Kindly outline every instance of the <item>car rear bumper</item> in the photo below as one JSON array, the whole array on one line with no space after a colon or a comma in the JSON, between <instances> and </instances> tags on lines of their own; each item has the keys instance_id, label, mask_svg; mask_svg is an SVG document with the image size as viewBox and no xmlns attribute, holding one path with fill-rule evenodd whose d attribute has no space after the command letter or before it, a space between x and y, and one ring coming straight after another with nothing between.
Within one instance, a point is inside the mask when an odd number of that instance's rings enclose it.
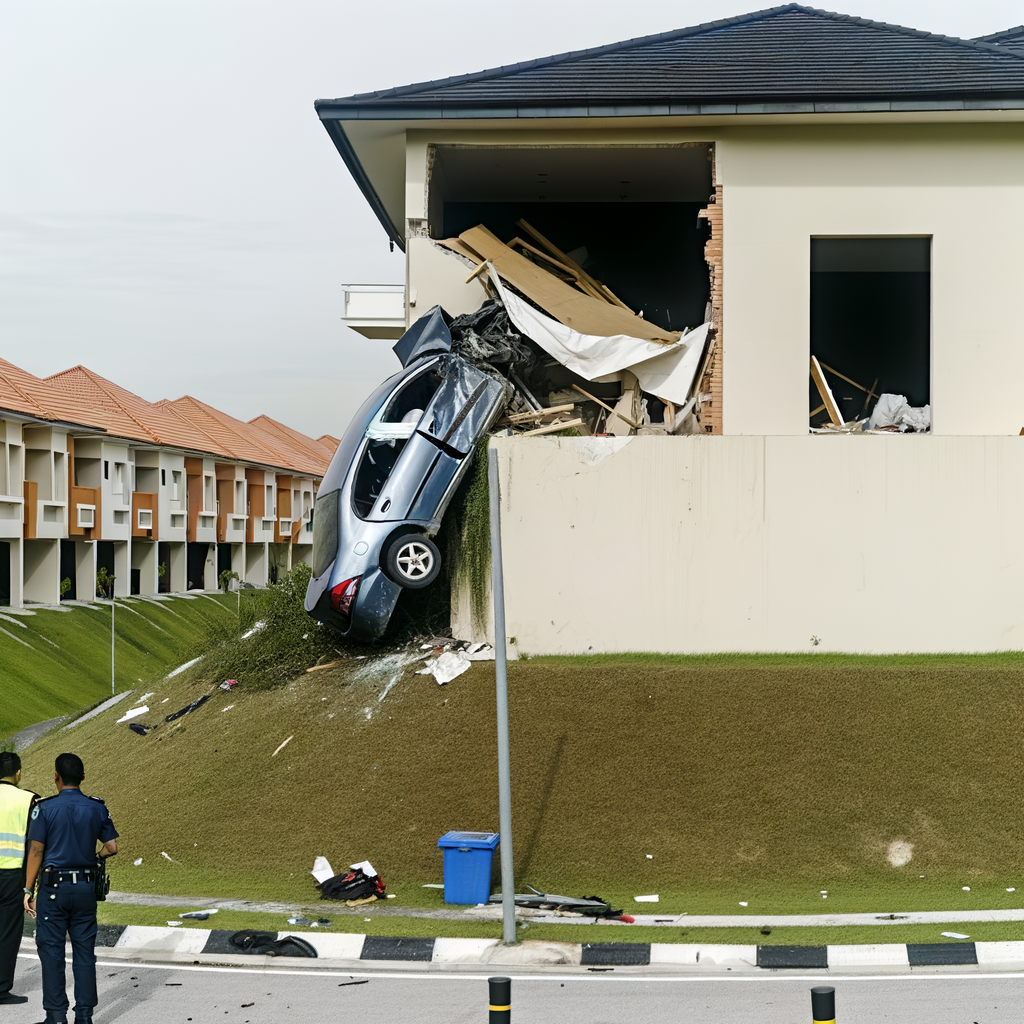
<instances>
[{"instance_id":1,"label":"car rear bumper","mask_svg":"<svg viewBox=\"0 0 1024 1024\"><path fill-rule=\"evenodd\" d=\"M379 639L384 633L395 607L402 588L387 577L378 567L366 573L362 579L353 605L351 617L347 619L332 609L329 590L324 591L309 614L347 638L367 642Z\"/></svg>"}]
</instances>

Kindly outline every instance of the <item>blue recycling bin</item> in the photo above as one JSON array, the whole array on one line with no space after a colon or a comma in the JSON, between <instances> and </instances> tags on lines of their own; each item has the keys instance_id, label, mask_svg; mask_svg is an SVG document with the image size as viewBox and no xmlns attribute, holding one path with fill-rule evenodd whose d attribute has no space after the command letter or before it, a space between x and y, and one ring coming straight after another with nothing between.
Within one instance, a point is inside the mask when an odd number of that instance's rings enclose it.
<instances>
[{"instance_id":1,"label":"blue recycling bin","mask_svg":"<svg viewBox=\"0 0 1024 1024\"><path fill-rule=\"evenodd\" d=\"M443 850L444 866L444 900L448 903L467 905L487 903L489 899L493 854L500 840L499 833L450 831L438 840L438 847Z\"/></svg>"}]
</instances>

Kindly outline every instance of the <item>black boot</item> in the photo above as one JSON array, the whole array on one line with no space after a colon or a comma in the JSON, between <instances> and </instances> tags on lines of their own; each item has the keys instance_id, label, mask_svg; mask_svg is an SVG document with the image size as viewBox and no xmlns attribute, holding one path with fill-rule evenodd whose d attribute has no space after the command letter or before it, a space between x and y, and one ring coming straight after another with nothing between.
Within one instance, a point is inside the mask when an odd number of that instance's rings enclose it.
<instances>
[{"instance_id":1,"label":"black boot","mask_svg":"<svg viewBox=\"0 0 1024 1024\"><path fill-rule=\"evenodd\" d=\"M0 1005L8 1005L23 1004L28 1002L28 997L16 995L12 992L9 992L0 997Z\"/></svg>"}]
</instances>

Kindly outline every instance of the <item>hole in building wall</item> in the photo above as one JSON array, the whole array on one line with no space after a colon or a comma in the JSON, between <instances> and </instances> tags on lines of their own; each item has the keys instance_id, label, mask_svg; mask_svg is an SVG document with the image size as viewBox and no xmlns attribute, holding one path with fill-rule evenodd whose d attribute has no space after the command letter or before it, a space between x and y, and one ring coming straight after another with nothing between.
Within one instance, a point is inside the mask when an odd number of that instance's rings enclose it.
<instances>
[{"instance_id":1,"label":"hole in building wall","mask_svg":"<svg viewBox=\"0 0 1024 1024\"><path fill-rule=\"evenodd\" d=\"M869 415L879 394L886 392L905 396L911 406L930 405L930 238L849 238L811 238L811 283L810 350L823 366L830 387L846 422ZM814 412L823 402L813 382L809 382L809 410ZM829 420L823 409L810 418L813 426Z\"/></svg>"},{"instance_id":2,"label":"hole in building wall","mask_svg":"<svg viewBox=\"0 0 1024 1024\"><path fill-rule=\"evenodd\" d=\"M631 147L514 147L436 146L431 167L429 217L432 238L451 237L482 223L506 243L524 232L516 223L523 218L650 321L670 331L703 324L709 295L709 275L703 252L709 229L697 216L713 192L710 145Z\"/></svg>"}]
</instances>

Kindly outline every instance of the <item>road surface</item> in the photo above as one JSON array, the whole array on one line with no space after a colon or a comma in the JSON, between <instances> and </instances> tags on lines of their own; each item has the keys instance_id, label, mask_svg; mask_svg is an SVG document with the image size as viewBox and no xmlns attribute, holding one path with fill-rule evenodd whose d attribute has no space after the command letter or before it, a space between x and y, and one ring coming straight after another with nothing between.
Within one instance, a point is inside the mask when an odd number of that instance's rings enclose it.
<instances>
[{"instance_id":1,"label":"road surface","mask_svg":"<svg viewBox=\"0 0 1024 1024\"><path fill-rule=\"evenodd\" d=\"M834 972L685 973L655 974L635 967L596 974L553 969L551 974L513 972L513 1020L519 1024L620 1024L633 1021L654 1024L798 1024L811 1021L809 988L822 983L836 986L837 1020L844 1024L1019 1024L1024 1018L1024 974L953 969L919 970L911 974L846 975ZM249 968L127 963L100 959L100 1003L95 1024L232 1024L334 1024L484 1024L487 1019L487 973L387 969L357 973L296 967ZM31 998L28 1005L2 1008L3 1024L33 1024L41 1019L38 961L22 956L14 990Z\"/></svg>"}]
</instances>

